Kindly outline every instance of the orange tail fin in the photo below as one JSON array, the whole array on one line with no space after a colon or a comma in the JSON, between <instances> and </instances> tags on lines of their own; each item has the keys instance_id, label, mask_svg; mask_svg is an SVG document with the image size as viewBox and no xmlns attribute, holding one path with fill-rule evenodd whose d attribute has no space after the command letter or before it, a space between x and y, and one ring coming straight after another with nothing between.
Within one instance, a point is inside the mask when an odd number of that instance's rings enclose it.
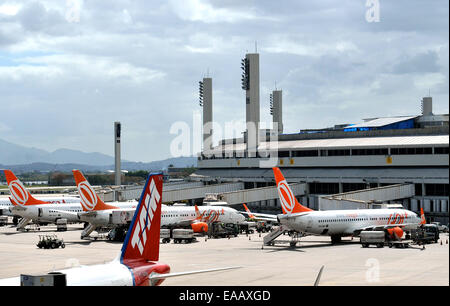
<instances>
[{"instance_id":1,"label":"orange tail fin","mask_svg":"<svg viewBox=\"0 0 450 306\"><path fill-rule=\"evenodd\" d=\"M248 215L251 219L255 219L255 217L251 212L246 205L247 204L243 204L243 205L245 209L248 214Z\"/></svg>"},{"instance_id":2,"label":"orange tail fin","mask_svg":"<svg viewBox=\"0 0 450 306\"><path fill-rule=\"evenodd\" d=\"M426 220L425 215L422 207L421 209L421 220L420 224L426 224Z\"/></svg>"},{"instance_id":3,"label":"orange tail fin","mask_svg":"<svg viewBox=\"0 0 450 306\"><path fill-rule=\"evenodd\" d=\"M196 216L195 220L201 220L203 216L200 212L200 210L199 210L197 205L195 205L195 210Z\"/></svg>"},{"instance_id":4,"label":"orange tail fin","mask_svg":"<svg viewBox=\"0 0 450 306\"><path fill-rule=\"evenodd\" d=\"M11 170L3 170L6 178L11 197L10 198L11 203L15 206L19 205L20 206L36 205L43 204L50 204L50 202L39 200L33 197L29 191L25 187L22 183L14 174Z\"/></svg>"},{"instance_id":5,"label":"orange tail fin","mask_svg":"<svg viewBox=\"0 0 450 306\"><path fill-rule=\"evenodd\" d=\"M277 186L279 198L282 206L283 214L297 213L304 212L313 211L313 210L302 205L298 202L293 193L287 182L278 167L274 167L273 170Z\"/></svg>"},{"instance_id":6,"label":"orange tail fin","mask_svg":"<svg viewBox=\"0 0 450 306\"><path fill-rule=\"evenodd\" d=\"M99 198L95 191L83 175L80 170L73 170L73 173L77 187L80 197L83 211L96 211L100 210L113 209L117 207L106 204Z\"/></svg>"}]
</instances>

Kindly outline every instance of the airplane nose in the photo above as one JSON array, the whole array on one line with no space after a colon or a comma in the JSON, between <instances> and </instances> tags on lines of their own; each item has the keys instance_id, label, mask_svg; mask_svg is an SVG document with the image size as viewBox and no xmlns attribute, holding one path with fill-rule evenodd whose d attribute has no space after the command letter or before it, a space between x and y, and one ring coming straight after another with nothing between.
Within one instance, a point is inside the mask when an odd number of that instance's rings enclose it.
<instances>
[{"instance_id":1,"label":"airplane nose","mask_svg":"<svg viewBox=\"0 0 450 306\"><path fill-rule=\"evenodd\" d=\"M245 219L245 218L242 214L238 214L236 219L238 223L242 223Z\"/></svg>"}]
</instances>

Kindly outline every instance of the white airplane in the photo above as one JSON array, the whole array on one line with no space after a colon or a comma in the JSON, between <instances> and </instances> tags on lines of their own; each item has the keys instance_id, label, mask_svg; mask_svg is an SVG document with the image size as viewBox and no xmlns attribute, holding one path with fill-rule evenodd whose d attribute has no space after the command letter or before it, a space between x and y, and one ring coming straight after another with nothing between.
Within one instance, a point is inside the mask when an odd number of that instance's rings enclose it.
<instances>
[{"instance_id":1,"label":"white airplane","mask_svg":"<svg viewBox=\"0 0 450 306\"><path fill-rule=\"evenodd\" d=\"M80 222L69 212L75 212L81 210L80 199L76 198L78 202L61 204L53 203L34 198L12 171L8 170L2 170L4 171L11 197L9 199L11 204L8 208L9 214L22 217L22 218L17 227L18 230L24 227L32 221L37 222L56 222L57 219L66 218L70 222Z\"/></svg>"},{"instance_id":2,"label":"white airplane","mask_svg":"<svg viewBox=\"0 0 450 306\"><path fill-rule=\"evenodd\" d=\"M30 193L26 191L24 186L16 177L11 170L3 170L7 181L10 192L11 197L5 198L0 199L0 215L5 215L10 216L14 215L10 212L10 208L14 207L13 203L25 205L25 204L30 197ZM42 204L58 204L75 203L79 203L80 201L79 197L65 196L48 196L44 197L39 197L33 201L37 203L42 200Z\"/></svg>"},{"instance_id":3,"label":"white airplane","mask_svg":"<svg viewBox=\"0 0 450 306\"><path fill-rule=\"evenodd\" d=\"M76 198L78 202L74 203L52 204L48 202L36 199L31 194L17 177L9 170L4 170L11 196L9 201L13 204L9 208L9 212L13 215L21 216L22 218L17 227L18 230L23 228L32 221L37 222L55 222L59 219L65 218L70 223L81 222L78 213L83 212L83 206L81 202L81 198ZM129 207L134 203L125 203L110 203L118 207L122 206ZM135 201L135 206L138 204Z\"/></svg>"},{"instance_id":4,"label":"white airplane","mask_svg":"<svg viewBox=\"0 0 450 306\"><path fill-rule=\"evenodd\" d=\"M167 278L179 276L239 268L240 267L229 267L174 273L170 273L170 267L166 264L159 262L160 231L161 215L161 207L163 176L161 173L149 175L122 247L121 254L116 259L109 263L89 266L83 266L51 272L65 275L66 283L67 286L138 286L159 285ZM16 286L20 285L20 277L15 277L0 280L0 286Z\"/></svg>"},{"instance_id":5,"label":"white airplane","mask_svg":"<svg viewBox=\"0 0 450 306\"><path fill-rule=\"evenodd\" d=\"M189 206L170 206L162 205L161 226L165 227L184 226L191 226L194 232L207 232L209 223L213 222L234 223L239 223L243 222L245 218L235 209L228 207L217 207L201 206L200 208ZM76 213L82 221L89 222L89 226L82 232L82 238L88 236L96 227L114 227L118 225L112 223L112 214L119 212L125 215L131 212L133 213L137 206L132 203L127 206L116 207L104 203L98 196L87 180L79 170L73 170L75 181L80 195L83 212Z\"/></svg>"},{"instance_id":6,"label":"white airplane","mask_svg":"<svg viewBox=\"0 0 450 306\"><path fill-rule=\"evenodd\" d=\"M82 239L90 235L98 227L112 227L112 215L114 211L117 211L124 214L125 217L128 212L133 214L136 209L138 203L136 201L124 202L114 202L106 204L100 198L81 172L78 170L72 170L80 197L82 210L83 211L75 212L78 219L89 224L82 232L81 237Z\"/></svg>"},{"instance_id":7,"label":"white airplane","mask_svg":"<svg viewBox=\"0 0 450 306\"><path fill-rule=\"evenodd\" d=\"M342 236L357 236L362 230L384 230L393 239L400 239L406 231L416 228L425 221L415 213L405 209L375 209L341 210L315 211L309 208L302 206L297 200L278 167L274 167L273 170L277 185L278 193L282 208L283 213L277 216L280 223L295 231L312 234L331 236L332 243L336 243L340 241Z\"/></svg>"}]
</instances>

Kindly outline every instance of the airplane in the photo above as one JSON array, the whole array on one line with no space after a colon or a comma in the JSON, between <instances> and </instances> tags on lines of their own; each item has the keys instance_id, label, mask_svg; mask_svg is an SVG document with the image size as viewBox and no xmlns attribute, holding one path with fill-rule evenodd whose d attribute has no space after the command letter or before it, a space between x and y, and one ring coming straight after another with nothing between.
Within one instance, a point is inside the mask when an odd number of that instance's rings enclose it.
<instances>
[{"instance_id":1,"label":"airplane","mask_svg":"<svg viewBox=\"0 0 450 306\"><path fill-rule=\"evenodd\" d=\"M273 170L277 186L278 193L283 213L276 216L280 223L293 230L309 234L324 235L331 236L332 243L336 243L340 242L343 236L357 236L361 231L368 230L382 230L386 232L391 239L399 239L403 236L404 232L418 227L424 221L415 213L405 209L375 209L341 210L315 211L300 204L297 200L283 175L278 167L274 167Z\"/></svg>"},{"instance_id":2,"label":"airplane","mask_svg":"<svg viewBox=\"0 0 450 306\"><path fill-rule=\"evenodd\" d=\"M22 217L22 220L18 223L17 230L23 229L28 224L32 221L37 222L56 222L57 219L66 218L68 222L79 222L67 211L76 211L81 209L80 202L80 198L75 198L78 202L58 204L46 201L33 197L23 184L14 174L11 170L4 169L3 171L6 177L11 196L9 198L11 205L8 207L9 215L18 216Z\"/></svg>"},{"instance_id":3,"label":"airplane","mask_svg":"<svg viewBox=\"0 0 450 306\"><path fill-rule=\"evenodd\" d=\"M248 218L259 221L268 221L277 223L278 222L277 215L270 214L254 213L251 212L246 205L247 204L243 204L244 208L246 212L240 212L246 214L250 217Z\"/></svg>"},{"instance_id":4,"label":"airplane","mask_svg":"<svg viewBox=\"0 0 450 306\"><path fill-rule=\"evenodd\" d=\"M35 203L42 201L42 204L52 204L79 203L80 201L79 197L65 196L54 196L40 197L37 199L31 196L31 194L26 190L24 185L17 178L11 170L3 170L7 179L8 187L9 188L11 197L5 198L0 199L0 215L14 216L10 211L10 208L14 206L13 202L24 205L29 200Z\"/></svg>"},{"instance_id":5,"label":"airplane","mask_svg":"<svg viewBox=\"0 0 450 306\"><path fill-rule=\"evenodd\" d=\"M98 227L106 227L111 226L112 219L112 215L114 211L125 214L130 213L134 213L138 203L134 201L126 202L115 202L106 204L97 194L80 170L72 170L80 197L82 210L81 212L76 212L77 218L82 221L88 223L88 226L81 232L81 239L82 239L88 236Z\"/></svg>"},{"instance_id":6,"label":"airplane","mask_svg":"<svg viewBox=\"0 0 450 306\"><path fill-rule=\"evenodd\" d=\"M78 202L71 203L53 204L49 202L34 198L12 171L8 170L4 170L11 196L10 199L12 206L8 209L11 214L22 217L22 219L17 226L17 230L23 229L28 224L32 221L40 223L55 222L59 219L66 218L68 223L77 223L81 221L77 214L83 212L83 207L81 203L82 197L76 198ZM113 203L117 206L124 206L129 207L133 203Z\"/></svg>"},{"instance_id":7,"label":"airplane","mask_svg":"<svg viewBox=\"0 0 450 306\"><path fill-rule=\"evenodd\" d=\"M191 226L195 233L208 232L208 223L214 222L233 223L240 223L244 221L244 217L235 209L228 207L220 207L216 206L212 207L206 206L197 207L183 206L170 206L162 205L162 214L161 227ZM81 221L89 222L89 226L82 232L82 238L87 236L98 227L116 227L118 224L112 224L112 214L119 212L123 213L124 215L134 211L137 206L132 204L128 206L125 205L120 208L105 204L98 196L80 170L73 170L75 180L80 196L84 212L77 213Z\"/></svg>"},{"instance_id":8,"label":"airplane","mask_svg":"<svg viewBox=\"0 0 450 306\"><path fill-rule=\"evenodd\" d=\"M175 273L170 273L169 265L159 262L161 207L163 179L162 173L152 173L148 177L128 231L119 256L109 263L87 266L82 266L55 271L48 274L61 274L65 275L66 286L152 286L159 285L167 278L202 273L235 269L241 267L227 267ZM15 277L0 280L0 286L15 286L20 285L20 277Z\"/></svg>"}]
</instances>

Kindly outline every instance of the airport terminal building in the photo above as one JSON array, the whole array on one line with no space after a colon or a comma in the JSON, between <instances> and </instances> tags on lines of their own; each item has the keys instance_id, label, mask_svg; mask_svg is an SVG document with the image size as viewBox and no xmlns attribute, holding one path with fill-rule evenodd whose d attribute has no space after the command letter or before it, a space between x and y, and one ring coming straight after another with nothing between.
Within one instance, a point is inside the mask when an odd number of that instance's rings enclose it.
<instances>
[{"instance_id":1,"label":"airport terminal building","mask_svg":"<svg viewBox=\"0 0 450 306\"><path fill-rule=\"evenodd\" d=\"M439 221L447 225L449 214L449 121L448 114L438 115L432 113L432 97L422 98L422 113L415 116L405 116L364 119L364 123L353 125L344 124L317 130L301 130L295 134L283 134L282 111L282 92L278 90L273 91L270 102L274 125L280 128L276 131L259 129L259 54L248 54L242 61L243 68L242 87L246 92L246 109L247 129L242 138L222 140L216 147L211 144L212 129L207 128L212 120L212 81L205 79L201 82L200 97L203 110L203 150L198 159L198 170L190 177L194 180L208 184L224 183L229 182L242 183L244 190L259 190L259 195L265 193L267 188L276 185L271 166L278 166L289 183L296 184L294 193L301 203L313 209L371 207L370 204L389 203L402 204L405 208L418 212L422 206L429 221ZM246 202L251 210L262 212L280 213L281 209L277 196L258 196L247 192L234 202ZM332 206L325 205L326 199L340 200L355 192L359 194L354 203L336 201ZM367 189L375 192L379 196L368 195L362 196ZM233 203L232 197L225 194L223 200ZM276 161L269 166L266 162L271 157ZM396 189L383 189L392 185L397 185ZM248 128L253 125L257 128Z\"/></svg>"},{"instance_id":2,"label":"airport terminal building","mask_svg":"<svg viewBox=\"0 0 450 306\"><path fill-rule=\"evenodd\" d=\"M314 209L319 209L318 198L323 195L338 194L396 184L414 184L414 197L397 200L393 203L402 203L405 208L418 212L422 206L429 217L448 219L449 187L449 161L448 157L449 143L448 125L440 127L363 131L348 132L344 131L329 131L318 133L301 133L294 135L279 135L277 166L281 168L282 172L289 183L294 182L306 184L304 195L297 198L305 205ZM214 148L216 152L223 151L222 155L216 154L212 157L199 157L198 164L197 179L207 183L244 182L244 189L272 186L276 185L271 168L260 168L260 161L268 158L256 157L235 157L240 153L235 151L234 156L228 156L226 144ZM280 205L277 199L249 203L249 207L262 211L280 211ZM244 150L244 143L233 147L238 150Z\"/></svg>"}]
</instances>

